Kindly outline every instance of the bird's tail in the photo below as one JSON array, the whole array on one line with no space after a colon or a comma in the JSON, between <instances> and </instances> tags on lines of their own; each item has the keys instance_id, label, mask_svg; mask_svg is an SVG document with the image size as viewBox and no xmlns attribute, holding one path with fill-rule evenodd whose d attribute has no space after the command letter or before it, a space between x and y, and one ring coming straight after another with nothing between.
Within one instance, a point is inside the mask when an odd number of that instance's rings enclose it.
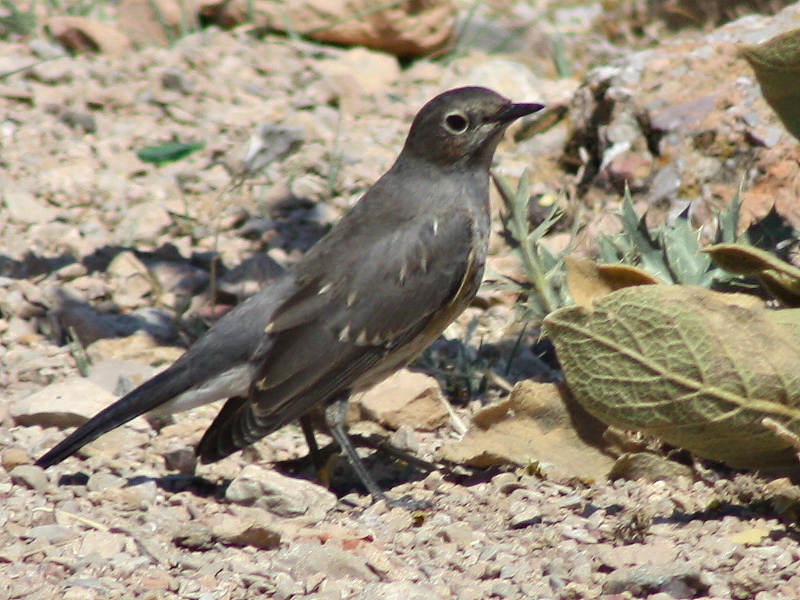
<instances>
[{"instance_id":1,"label":"bird's tail","mask_svg":"<svg viewBox=\"0 0 800 600\"><path fill-rule=\"evenodd\" d=\"M249 445L262 438L268 431L253 422L253 413L252 406L248 406L246 398L234 397L227 401L203 436L196 448L196 453L201 462L205 464L217 461Z\"/></svg>"},{"instance_id":2,"label":"bird's tail","mask_svg":"<svg viewBox=\"0 0 800 600\"><path fill-rule=\"evenodd\" d=\"M105 433L155 408L188 389L189 383L173 366L158 374L94 416L36 461L35 465L45 468L59 463Z\"/></svg>"}]
</instances>

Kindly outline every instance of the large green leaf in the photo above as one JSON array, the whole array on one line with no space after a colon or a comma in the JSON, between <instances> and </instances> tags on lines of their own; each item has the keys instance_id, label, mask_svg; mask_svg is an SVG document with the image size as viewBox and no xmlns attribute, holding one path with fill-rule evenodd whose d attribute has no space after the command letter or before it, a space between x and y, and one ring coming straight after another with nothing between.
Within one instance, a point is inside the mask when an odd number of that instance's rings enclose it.
<instances>
[{"instance_id":1,"label":"large green leaf","mask_svg":"<svg viewBox=\"0 0 800 600\"><path fill-rule=\"evenodd\" d=\"M800 322L800 311L783 311L780 320L762 306L754 306L750 298L732 294L721 294L690 286L643 286L618 290L596 301L591 309L572 307L559 310L545 318L545 327L554 344L568 384L576 399L591 413L612 426L650 433L669 443L686 448L700 456L726 462L732 466L752 468L797 464L796 452L791 445L762 423L767 419L800 436L800 339L786 321Z\"/></svg>"}]
</instances>

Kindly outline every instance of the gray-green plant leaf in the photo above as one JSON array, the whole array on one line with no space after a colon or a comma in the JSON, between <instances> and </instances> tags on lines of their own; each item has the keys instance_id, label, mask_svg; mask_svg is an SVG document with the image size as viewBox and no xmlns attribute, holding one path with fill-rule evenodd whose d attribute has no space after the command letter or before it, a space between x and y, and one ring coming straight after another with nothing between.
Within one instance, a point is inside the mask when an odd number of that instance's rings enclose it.
<instances>
[{"instance_id":1,"label":"gray-green plant leaf","mask_svg":"<svg viewBox=\"0 0 800 600\"><path fill-rule=\"evenodd\" d=\"M662 233L663 239L662 246L665 250L669 262L669 266L676 280L689 285L699 285L703 283L704 276L711 264L711 260L707 255L702 255L697 233L690 225L688 219L677 219L673 228L663 228Z\"/></svg>"},{"instance_id":2,"label":"gray-green plant leaf","mask_svg":"<svg viewBox=\"0 0 800 600\"><path fill-rule=\"evenodd\" d=\"M800 434L800 340L786 324L770 318L770 312L750 299L736 294L722 294L691 286L642 286L616 291L596 301L592 308L572 307L558 310L545 318L545 330L553 341L568 384L576 399L592 414L614 427L645 432L701 456L745 468L797 465L797 456L791 445L762 423L766 418L795 434Z\"/></svg>"}]
</instances>

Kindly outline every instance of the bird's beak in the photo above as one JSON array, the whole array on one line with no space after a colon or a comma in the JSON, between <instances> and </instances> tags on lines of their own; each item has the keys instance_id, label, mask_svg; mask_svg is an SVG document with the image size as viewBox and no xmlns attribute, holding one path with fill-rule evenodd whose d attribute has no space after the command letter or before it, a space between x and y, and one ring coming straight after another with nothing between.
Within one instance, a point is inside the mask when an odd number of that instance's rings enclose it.
<instances>
[{"instance_id":1,"label":"bird's beak","mask_svg":"<svg viewBox=\"0 0 800 600\"><path fill-rule=\"evenodd\" d=\"M544 108L544 105L536 103L511 103L496 115L498 121L508 123L526 115L534 113Z\"/></svg>"}]
</instances>

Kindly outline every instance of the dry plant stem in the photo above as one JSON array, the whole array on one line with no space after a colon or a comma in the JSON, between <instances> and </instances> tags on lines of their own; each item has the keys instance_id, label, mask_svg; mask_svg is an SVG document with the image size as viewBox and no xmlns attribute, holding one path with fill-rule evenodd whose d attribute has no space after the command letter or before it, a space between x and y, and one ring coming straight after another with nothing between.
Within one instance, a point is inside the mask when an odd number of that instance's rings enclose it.
<instances>
[{"instance_id":1,"label":"dry plant stem","mask_svg":"<svg viewBox=\"0 0 800 600\"><path fill-rule=\"evenodd\" d=\"M771 418L767 417L762 420L761 424L767 429L773 432L782 440L791 445L794 449L798 451L798 458L800 461L800 437L789 430L782 424Z\"/></svg>"}]
</instances>

